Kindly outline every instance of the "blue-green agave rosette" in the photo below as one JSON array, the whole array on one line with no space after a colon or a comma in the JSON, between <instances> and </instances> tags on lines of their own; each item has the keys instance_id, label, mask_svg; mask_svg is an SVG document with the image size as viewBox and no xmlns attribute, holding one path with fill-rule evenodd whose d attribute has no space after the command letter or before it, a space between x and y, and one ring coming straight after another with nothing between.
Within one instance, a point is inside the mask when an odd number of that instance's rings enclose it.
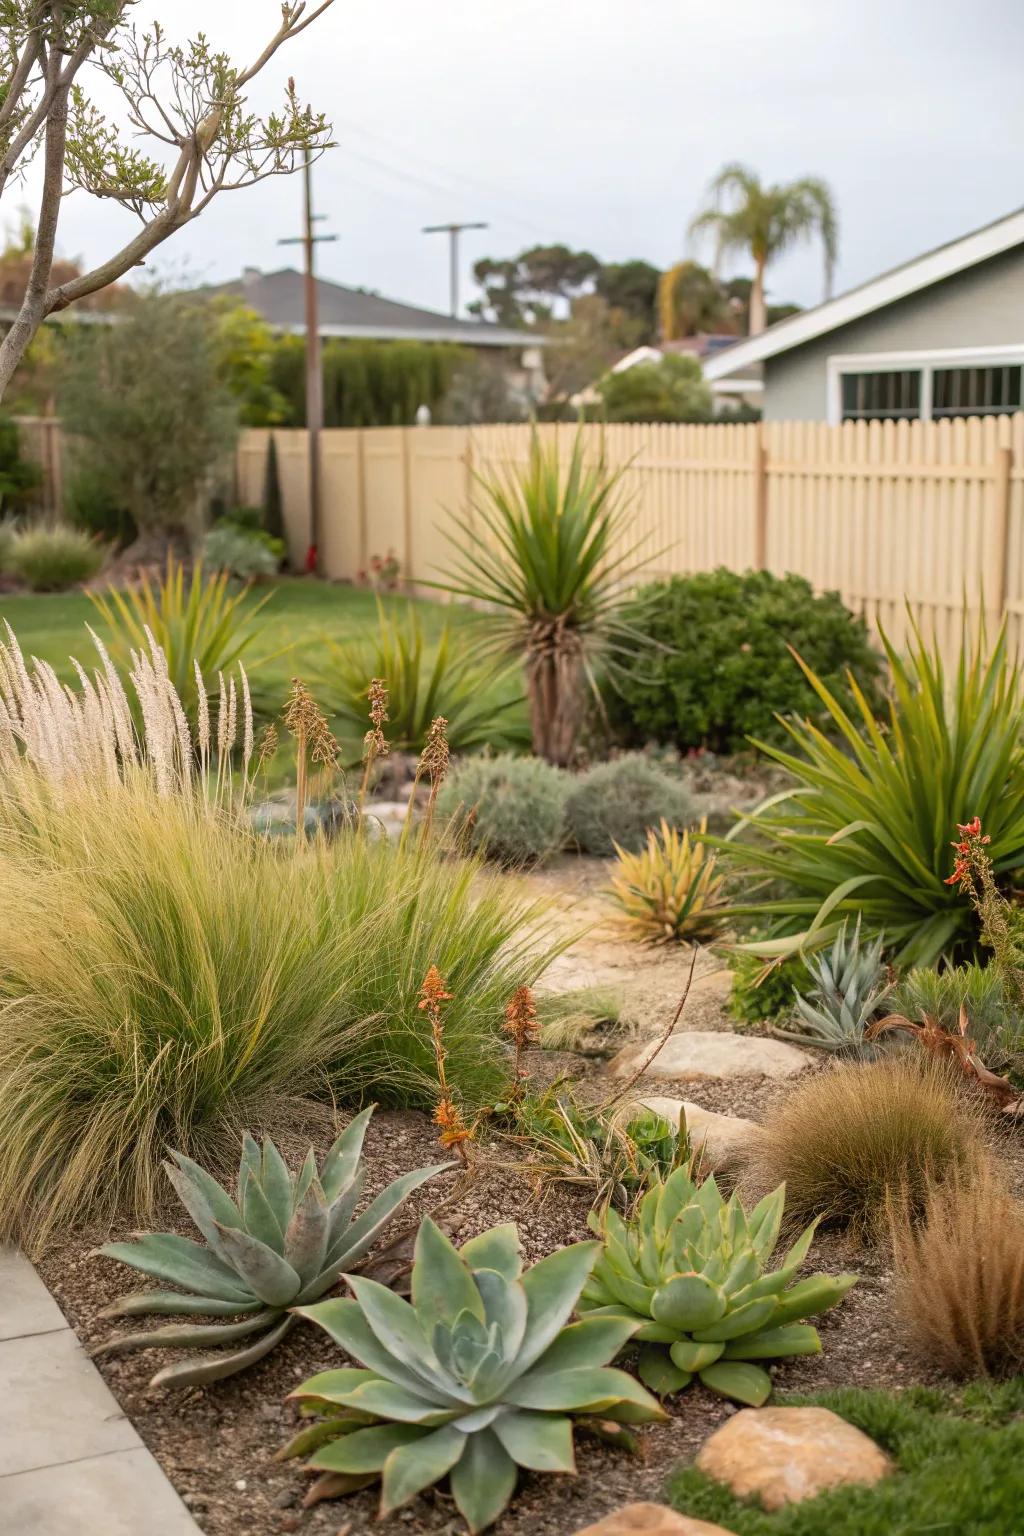
<instances>
[{"instance_id":1,"label":"blue-green agave rosette","mask_svg":"<svg viewBox=\"0 0 1024 1536\"><path fill-rule=\"evenodd\" d=\"M499 1517L513 1494L521 1467L537 1472L574 1473L573 1416L592 1415L625 1424L664 1419L658 1402L626 1372L608 1367L639 1325L639 1318L599 1317L568 1323L600 1250L594 1241L567 1246L524 1272L517 1230L512 1224L495 1227L457 1249L431 1220L422 1221L416 1242L409 1303L370 1279L348 1276L352 1297L298 1308L302 1315L321 1326L359 1366L326 1371L310 1379L293 1394L320 1421L302 1431L281 1455L301 1455L316 1447L310 1469L329 1475L332 1493L351 1491L380 1479L382 1517L444 1477L471 1533L482 1531Z\"/></svg>"}]
</instances>

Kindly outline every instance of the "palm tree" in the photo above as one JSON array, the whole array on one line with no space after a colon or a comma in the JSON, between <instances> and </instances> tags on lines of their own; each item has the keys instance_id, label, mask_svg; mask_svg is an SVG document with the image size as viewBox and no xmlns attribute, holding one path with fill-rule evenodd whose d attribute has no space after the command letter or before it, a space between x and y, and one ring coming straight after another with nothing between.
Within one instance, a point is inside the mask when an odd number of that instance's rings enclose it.
<instances>
[{"instance_id":1,"label":"palm tree","mask_svg":"<svg viewBox=\"0 0 1024 1536\"><path fill-rule=\"evenodd\" d=\"M831 297L833 273L838 250L838 220L833 194L825 181L812 177L764 186L756 173L740 163L731 163L722 168L708 188L708 204L695 216L690 226L691 236L711 232L716 240L716 263L728 252L743 252L754 260L754 277L751 291L749 331L752 336L763 330L766 323L764 275L768 264L797 242L820 236L825 258L825 298Z\"/></svg>"}]
</instances>

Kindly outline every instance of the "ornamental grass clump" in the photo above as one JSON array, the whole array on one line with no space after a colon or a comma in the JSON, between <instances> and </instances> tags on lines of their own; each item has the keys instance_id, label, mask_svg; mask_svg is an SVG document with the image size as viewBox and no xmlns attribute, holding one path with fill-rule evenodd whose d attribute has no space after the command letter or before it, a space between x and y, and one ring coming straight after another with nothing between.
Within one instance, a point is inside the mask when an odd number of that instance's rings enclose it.
<instances>
[{"instance_id":1,"label":"ornamental grass clump","mask_svg":"<svg viewBox=\"0 0 1024 1536\"><path fill-rule=\"evenodd\" d=\"M41 526L24 528L13 533L5 546L4 569L34 591L42 592L64 591L96 576L105 562L107 551L96 539L79 529L59 525L52 527Z\"/></svg>"},{"instance_id":2,"label":"ornamental grass clump","mask_svg":"<svg viewBox=\"0 0 1024 1536\"><path fill-rule=\"evenodd\" d=\"M750 894L731 905L732 914L771 924L776 937L748 946L766 959L830 942L847 916L860 913L865 938L883 933L899 967L971 958L979 938L979 917L950 886L951 857L947 831L970 811L984 824L996 879L1024 866L1024 738L1019 728L1024 692L1020 674L1008 652L1005 626L992 646L965 627L958 666L948 675L937 646L929 646L912 625L906 657L885 642L893 684L883 725L854 678L850 682L855 707L851 710L802 662L803 671L831 718L827 731L805 720L785 722L790 749L756 743L791 776L791 792L774 795L731 832L722 849L730 871L746 882Z\"/></svg>"},{"instance_id":3,"label":"ornamental grass clump","mask_svg":"<svg viewBox=\"0 0 1024 1536\"><path fill-rule=\"evenodd\" d=\"M912 1213L920 1214L930 1182L971 1164L983 1134L984 1122L976 1100L967 1094L957 1076L945 1065L902 1053L871 1063L838 1062L827 1071L804 1076L768 1116L762 1128L747 1177L760 1188L786 1183L788 1215L803 1222L816 1217L865 1237L875 1236L893 1200L905 1198Z\"/></svg>"},{"instance_id":4,"label":"ornamental grass clump","mask_svg":"<svg viewBox=\"0 0 1024 1536\"><path fill-rule=\"evenodd\" d=\"M312 1148L299 1171L291 1172L269 1136L261 1147L245 1132L234 1200L206 1170L176 1151L163 1168L207 1246L173 1233L145 1234L133 1241L106 1243L98 1252L177 1289L137 1292L122 1297L102 1313L104 1317L192 1314L239 1321L166 1326L157 1330L114 1336L93 1353L120 1353L141 1348L230 1346L216 1354L167 1366L149 1384L188 1387L223 1379L259 1361L281 1341L297 1320L292 1307L320 1300L362 1257L415 1189L453 1164L419 1168L391 1182L356 1219L365 1176L361 1150L373 1106L360 1113L333 1143L319 1168Z\"/></svg>"},{"instance_id":5,"label":"ornamental grass clump","mask_svg":"<svg viewBox=\"0 0 1024 1536\"><path fill-rule=\"evenodd\" d=\"M321 1326L358 1366L324 1371L302 1384L293 1395L316 1420L283 1449L282 1457L313 1453L308 1467L322 1475L306 1501L348 1493L381 1482L381 1519L447 1476L452 1497L471 1534L496 1522L512 1498L521 1470L574 1474L573 1420L582 1415L628 1425L666 1419L657 1401L626 1373L608 1366L636 1330L636 1318L589 1318L572 1325L568 1322L599 1254L596 1242L578 1243L561 1249L524 1272L516 1226L494 1226L456 1250L432 1220L423 1220L416 1241L409 1304L369 1278L347 1277L353 1297L300 1308L301 1315Z\"/></svg>"},{"instance_id":6,"label":"ornamental grass clump","mask_svg":"<svg viewBox=\"0 0 1024 1536\"><path fill-rule=\"evenodd\" d=\"M697 1377L709 1390L757 1408L767 1400L772 1386L770 1374L756 1362L821 1352L817 1329L800 1320L822 1313L838 1303L858 1279L854 1274L818 1275L796 1280L819 1223L813 1221L785 1254L778 1269L767 1271L781 1228L786 1192L780 1185L747 1215L737 1193L725 1200L711 1176L698 1186L687 1161L662 1182L654 1181L631 1220L625 1222L610 1208L587 1219L604 1241L600 1256L579 1303L585 1317L630 1318L641 1324L633 1337L643 1344L637 1371L646 1385L662 1395L679 1392Z\"/></svg>"}]
</instances>

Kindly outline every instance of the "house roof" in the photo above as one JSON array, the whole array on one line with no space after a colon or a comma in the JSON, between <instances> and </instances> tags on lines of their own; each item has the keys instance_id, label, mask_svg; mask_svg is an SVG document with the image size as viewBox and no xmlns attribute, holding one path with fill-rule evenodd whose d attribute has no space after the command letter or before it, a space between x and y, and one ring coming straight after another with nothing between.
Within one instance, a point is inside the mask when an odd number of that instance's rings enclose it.
<instances>
[{"instance_id":1,"label":"house roof","mask_svg":"<svg viewBox=\"0 0 1024 1536\"><path fill-rule=\"evenodd\" d=\"M705 361L705 374L709 381L728 376L750 365L801 345L1024 243L1024 208L986 226L936 248L822 304L781 321L756 336L744 340Z\"/></svg>"},{"instance_id":2,"label":"house roof","mask_svg":"<svg viewBox=\"0 0 1024 1536\"><path fill-rule=\"evenodd\" d=\"M327 337L342 337L382 339L411 339L493 347L521 347L537 345L537 336L484 321L455 318L388 299L365 290L349 288L319 277L316 281L320 335ZM235 297L258 312L274 329L299 332L305 330L304 275L291 267L264 274L257 268L246 268L241 278L203 288L204 295Z\"/></svg>"}]
</instances>

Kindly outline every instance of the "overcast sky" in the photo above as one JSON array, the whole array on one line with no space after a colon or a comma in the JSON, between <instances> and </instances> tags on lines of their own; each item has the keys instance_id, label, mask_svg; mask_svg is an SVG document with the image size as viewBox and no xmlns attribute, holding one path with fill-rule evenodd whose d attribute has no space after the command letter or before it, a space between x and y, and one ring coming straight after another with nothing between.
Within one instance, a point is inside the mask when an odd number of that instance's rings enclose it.
<instances>
[{"instance_id":1,"label":"overcast sky","mask_svg":"<svg viewBox=\"0 0 1024 1536\"><path fill-rule=\"evenodd\" d=\"M839 203L839 290L1023 205L1021 64L1024 59L1024 0L614 0L336 0L330 11L276 57L252 102L272 106L289 72L306 98L332 118L337 145L316 168L316 201L338 243L319 247L320 272L338 281L441 310L448 304L445 239L420 234L421 225L457 219L487 219L489 230L464 236L463 301L473 297L470 265L480 255L506 256L534 243L564 242L612 261L641 256L663 267L688 252L685 229L710 177L725 161L741 159L771 181L815 173L830 181ZM268 270L299 261L275 239L297 232L302 208L299 178L282 178L224 196L199 220L162 248L161 264L203 280L228 279L250 264ZM276 27L276 0L140 0L139 19L159 14L174 37L205 29L211 41L247 61ZM130 216L76 193L66 204L60 234L61 254L97 262L133 228ZM821 295L821 253L799 249L769 272L771 297L811 304Z\"/></svg>"}]
</instances>

